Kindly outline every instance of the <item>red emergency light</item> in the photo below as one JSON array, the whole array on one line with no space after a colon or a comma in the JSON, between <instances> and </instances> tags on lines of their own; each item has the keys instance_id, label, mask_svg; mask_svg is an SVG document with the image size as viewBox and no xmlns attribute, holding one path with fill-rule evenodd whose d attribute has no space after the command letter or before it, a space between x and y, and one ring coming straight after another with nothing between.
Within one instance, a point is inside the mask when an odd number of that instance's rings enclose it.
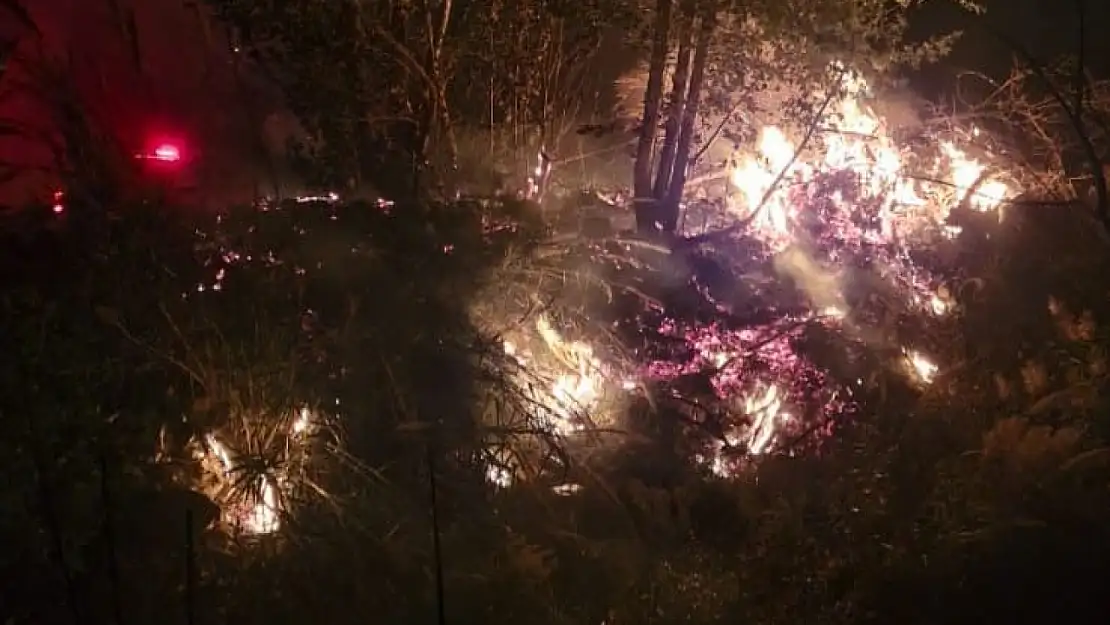
<instances>
[{"instance_id":1,"label":"red emergency light","mask_svg":"<svg viewBox=\"0 0 1110 625\"><path fill-rule=\"evenodd\" d=\"M161 143L149 151L142 153L136 154L136 158L142 160L151 160L168 163L175 163L181 161L181 150L177 145L170 143Z\"/></svg>"},{"instance_id":2,"label":"red emergency light","mask_svg":"<svg viewBox=\"0 0 1110 625\"><path fill-rule=\"evenodd\" d=\"M175 145L171 144L161 144L153 150L153 159L168 162L176 162L180 160L181 156L179 148Z\"/></svg>"}]
</instances>

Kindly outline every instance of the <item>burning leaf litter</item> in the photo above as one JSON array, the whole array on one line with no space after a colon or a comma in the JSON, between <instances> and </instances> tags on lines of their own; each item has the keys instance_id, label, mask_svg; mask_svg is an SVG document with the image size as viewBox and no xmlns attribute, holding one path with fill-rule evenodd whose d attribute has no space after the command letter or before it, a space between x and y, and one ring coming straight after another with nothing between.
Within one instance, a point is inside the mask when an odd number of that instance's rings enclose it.
<instances>
[{"instance_id":1,"label":"burning leaf litter","mask_svg":"<svg viewBox=\"0 0 1110 625\"><path fill-rule=\"evenodd\" d=\"M203 473L199 490L220 506L223 523L232 531L249 535L265 535L280 531L284 514L289 511L307 464L312 460L312 438L318 427L318 417L307 407L301 407L291 418L271 421L260 416L258 420L280 427L281 447L280 461L274 466L266 466L260 457L263 450L253 449L251 443L244 444L242 449L234 447L227 432L210 432L192 444L193 457L198 461ZM268 433L258 435L270 439Z\"/></svg>"},{"instance_id":2,"label":"burning leaf litter","mask_svg":"<svg viewBox=\"0 0 1110 625\"><path fill-rule=\"evenodd\" d=\"M942 279L911 260L915 244L935 235L947 240L959 235L959 228L948 224L949 213L960 204L979 212L996 211L1017 192L1010 183L988 175L989 165L973 157L955 139L935 137L935 155L915 154L895 142L887 125L867 104L870 89L864 78L850 73L844 76L842 89L818 124L826 130L801 152L783 129L771 125L762 130L754 153L737 155L729 175L733 192L726 202L733 219L751 219L746 235L759 239L775 258L776 267L799 283L818 312L800 320L841 327L850 317L838 272L830 269L860 258L884 268L883 273L904 295L906 307L938 318L951 312L951 299ZM836 389L826 374L794 350L804 324L787 331L763 328L728 330L711 326L690 326L665 318L658 332L684 341L693 356L684 363L664 360L648 363L643 372L644 380L664 381L709 371L714 391L720 398L734 398L735 423L700 456L717 475L729 476L739 465L727 459L737 448L750 456L773 451L783 431L797 424L789 405L796 400L818 405L827 413L851 411L851 389ZM560 405L597 413L593 399L604 386L608 392L639 388L641 380L616 383L612 378L588 373L606 370L587 342L574 343L577 352L589 355L587 368L566 367L547 393ZM940 367L921 351L904 347L907 377L926 386L937 377ZM582 431L582 422L565 418L573 413L560 409L550 427L566 436ZM539 334L551 333L546 321L536 326Z\"/></svg>"},{"instance_id":3,"label":"burning leaf litter","mask_svg":"<svg viewBox=\"0 0 1110 625\"><path fill-rule=\"evenodd\" d=\"M906 163L924 160L896 143L882 119L867 105L868 85L859 76L848 76L821 125L826 129L797 156L798 147L780 127L763 128L754 153L738 155L729 173L732 191L726 202L732 220L749 219L746 235L761 241L781 272L790 274L812 300L814 313L786 318L787 327L759 327L727 330L662 318L657 333L683 341L692 356L685 362L658 360L643 363L635 376L606 361L588 340L566 340L549 317L542 313L502 342L504 354L515 366L516 382L530 405L534 425L557 436L571 439L618 425L624 398L655 382L664 382L697 373L709 373L714 394L730 401L737 416L700 457L710 471L726 478L737 470L736 451L755 457L775 450L784 431L798 424L795 402L819 405L826 413L851 412L851 390L837 388L823 372L794 350L806 323L843 327L851 318L838 271L827 269L861 257L884 268L884 275L901 290L908 307L938 317L950 312L951 300L940 279L911 260L914 243L933 234L951 239L959 230L946 222L951 211L961 204L979 212L996 211L1016 191L953 140L939 139L928 175L914 175ZM231 443L210 432L197 456L218 487L205 491L224 504L225 522L251 533L271 533L281 528L281 511L292 485L288 474L259 474L246 484L234 477L243 464ZM511 453L490 451L487 480L500 487L512 486L521 471ZM933 382L940 370L923 352L903 347L907 375L921 385ZM307 438L295 419L287 435L292 447ZM198 291L223 289L224 269L220 269L211 283L198 286ZM569 494L581 487L560 483L554 492ZM302 200L335 204L334 194ZM223 254L227 263L239 261L239 253L230 249ZM543 158L534 178L547 178Z\"/></svg>"}]
</instances>

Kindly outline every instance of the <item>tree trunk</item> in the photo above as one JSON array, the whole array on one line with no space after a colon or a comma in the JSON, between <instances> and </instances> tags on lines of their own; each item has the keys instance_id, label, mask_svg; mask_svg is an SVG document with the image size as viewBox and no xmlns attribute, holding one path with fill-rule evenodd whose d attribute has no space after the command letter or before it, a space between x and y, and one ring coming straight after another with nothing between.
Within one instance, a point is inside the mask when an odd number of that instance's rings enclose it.
<instances>
[{"instance_id":1,"label":"tree trunk","mask_svg":"<svg viewBox=\"0 0 1110 625\"><path fill-rule=\"evenodd\" d=\"M437 12L429 1L421 2L424 15L423 29L426 42L423 67L427 108L423 120L424 126L419 158L424 165L429 161L431 148L446 150L450 168L454 169L457 163L457 147L447 95L447 84L443 64L443 54L444 44L452 15L453 0L446 0ZM432 145L432 139L445 141L445 145Z\"/></svg>"},{"instance_id":2,"label":"tree trunk","mask_svg":"<svg viewBox=\"0 0 1110 625\"><path fill-rule=\"evenodd\" d=\"M652 184L651 170L652 160L652 152L659 115L663 74L666 65L672 9L672 0L658 0L654 28L654 39L650 60L648 80L645 92L643 117L639 134L635 160L633 186L636 205L636 218L638 231L649 231L654 229L655 215L651 202Z\"/></svg>"},{"instance_id":3,"label":"tree trunk","mask_svg":"<svg viewBox=\"0 0 1110 625\"><path fill-rule=\"evenodd\" d=\"M715 9L702 18L694 53L689 86L670 186L665 198L660 204L660 222L666 232L674 232L677 228L679 213L679 206L687 178L690 151L693 143L703 81L706 67L709 48L716 25Z\"/></svg>"},{"instance_id":4,"label":"tree trunk","mask_svg":"<svg viewBox=\"0 0 1110 625\"><path fill-rule=\"evenodd\" d=\"M685 19L679 34L679 48L669 101L668 119L666 123L664 139L653 189L653 197L659 200L665 197L670 183L685 104L685 99L690 70L690 65L693 46L693 36L695 24L694 19Z\"/></svg>"},{"instance_id":5,"label":"tree trunk","mask_svg":"<svg viewBox=\"0 0 1110 625\"><path fill-rule=\"evenodd\" d=\"M447 89L446 85L437 77L439 91L438 96L438 108L440 115L440 123L443 127L444 137L446 144L444 147L447 151L448 163L451 170L454 171L458 166L458 151L457 138L455 132L454 124L446 93Z\"/></svg>"}]
</instances>

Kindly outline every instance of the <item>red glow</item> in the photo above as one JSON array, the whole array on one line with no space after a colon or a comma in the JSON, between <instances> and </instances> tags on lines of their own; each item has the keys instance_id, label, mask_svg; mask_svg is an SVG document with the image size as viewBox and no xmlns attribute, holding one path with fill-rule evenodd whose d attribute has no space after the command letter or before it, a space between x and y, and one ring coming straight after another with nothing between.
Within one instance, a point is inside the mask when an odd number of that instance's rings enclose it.
<instances>
[{"instance_id":1,"label":"red glow","mask_svg":"<svg viewBox=\"0 0 1110 625\"><path fill-rule=\"evenodd\" d=\"M181 153L180 149L177 145L170 143L163 143L158 145L151 150L136 154L135 157L141 160L151 160L169 163L175 163L181 161Z\"/></svg>"},{"instance_id":2,"label":"red glow","mask_svg":"<svg viewBox=\"0 0 1110 625\"><path fill-rule=\"evenodd\" d=\"M179 161L181 157L179 148L177 146L170 144L162 144L155 148L153 152L153 159L168 162L175 162Z\"/></svg>"},{"instance_id":3,"label":"red glow","mask_svg":"<svg viewBox=\"0 0 1110 625\"><path fill-rule=\"evenodd\" d=\"M52 209L55 214L61 214L65 209L63 201L64 201L64 192L60 191L55 191L53 194L53 205Z\"/></svg>"}]
</instances>

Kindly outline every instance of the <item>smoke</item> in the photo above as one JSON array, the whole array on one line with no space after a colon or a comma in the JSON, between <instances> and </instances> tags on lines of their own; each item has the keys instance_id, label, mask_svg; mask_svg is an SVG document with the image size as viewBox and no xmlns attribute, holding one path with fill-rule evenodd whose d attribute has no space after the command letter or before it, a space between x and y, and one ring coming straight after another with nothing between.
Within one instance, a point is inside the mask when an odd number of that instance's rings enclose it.
<instances>
[{"instance_id":1,"label":"smoke","mask_svg":"<svg viewBox=\"0 0 1110 625\"><path fill-rule=\"evenodd\" d=\"M792 245L776 255L772 261L776 272L792 280L799 290L803 292L817 310L830 312L846 310L840 276L823 267L798 245Z\"/></svg>"}]
</instances>

